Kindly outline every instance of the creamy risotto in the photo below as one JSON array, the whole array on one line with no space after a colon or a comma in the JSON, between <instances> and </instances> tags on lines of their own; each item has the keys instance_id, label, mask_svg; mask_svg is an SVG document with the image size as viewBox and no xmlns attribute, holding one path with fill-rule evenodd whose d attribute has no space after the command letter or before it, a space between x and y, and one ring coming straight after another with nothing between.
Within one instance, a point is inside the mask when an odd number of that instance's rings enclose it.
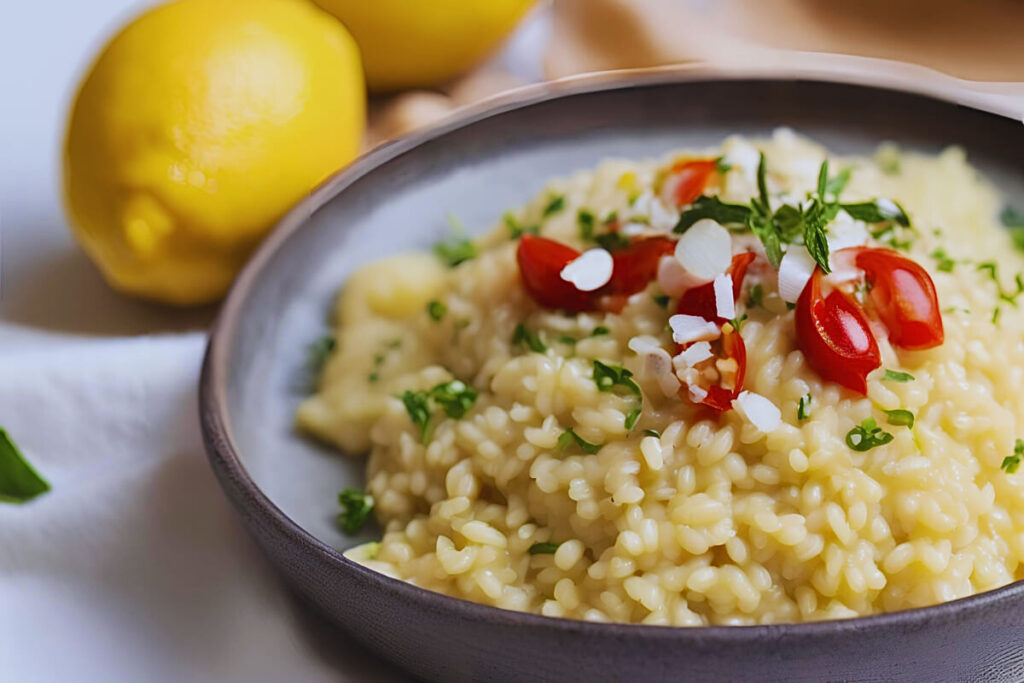
<instances>
[{"instance_id":1,"label":"creamy risotto","mask_svg":"<svg viewBox=\"0 0 1024 683\"><path fill-rule=\"evenodd\" d=\"M471 241L458 235L429 254L402 255L368 265L350 278L337 303L336 348L325 363L318 390L298 410L300 427L352 455L369 452L366 491L344 491L342 522L352 532L372 513L384 529L382 540L350 550L349 556L377 571L460 598L515 610L587 620L673 625L752 624L842 618L934 604L1005 585L1024 575L1024 473L1017 473L1024 442L1024 315L1017 306L1024 260L998 222L999 196L954 147L933 158L882 147L873 158L841 158L785 129L766 140L728 139L717 149L675 151L658 160L605 160L595 169L556 180L487 235Z\"/></svg>"}]
</instances>

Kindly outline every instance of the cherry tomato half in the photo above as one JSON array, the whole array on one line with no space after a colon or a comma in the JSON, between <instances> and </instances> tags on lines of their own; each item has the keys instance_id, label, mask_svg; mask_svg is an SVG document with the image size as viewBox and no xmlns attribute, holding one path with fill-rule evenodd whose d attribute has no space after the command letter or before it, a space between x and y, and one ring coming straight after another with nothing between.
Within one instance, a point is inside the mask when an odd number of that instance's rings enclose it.
<instances>
[{"instance_id":1,"label":"cherry tomato half","mask_svg":"<svg viewBox=\"0 0 1024 683\"><path fill-rule=\"evenodd\" d=\"M680 298L677 307L677 314L697 315L716 322L720 325L727 321L717 316L717 307L713 281L686 290ZM727 272L732 278L734 300L738 300L741 292L746 270L757 255L753 252L743 252L733 256L730 266Z\"/></svg>"},{"instance_id":2,"label":"cherry tomato half","mask_svg":"<svg viewBox=\"0 0 1024 683\"><path fill-rule=\"evenodd\" d=\"M849 297L836 288L826 297L822 295L823 271L817 267L798 299L794 313L797 341L810 366L823 377L862 394L866 394L866 375L881 365L880 353L871 329L860 307Z\"/></svg>"},{"instance_id":3,"label":"cherry tomato half","mask_svg":"<svg viewBox=\"0 0 1024 683\"><path fill-rule=\"evenodd\" d=\"M666 237L653 237L637 240L623 248L612 252L613 272L609 282L597 290L589 292L579 291L573 284L562 279L561 272L566 265L580 256L580 252L568 246L546 238L526 234L521 237L517 253L517 260L524 285L531 296L537 303L548 308L561 309L573 312L592 311L600 309L617 310L624 306L626 297L641 291L656 277L658 262L662 256L673 252L676 242Z\"/></svg>"},{"instance_id":4,"label":"cherry tomato half","mask_svg":"<svg viewBox=\"0 0 1024 683\"><path fill-rule=\"evenodd\" d=\"M927 272L917 263L892 250L879 248L858 248L855 257L856 266L865 272L865 279L869 287L869 298L880 320L888 329L890 343L899 348L912 349L926 349L941 345L944 339L944 331L941 313L934 284Z\"/></svg>"},{"instance_id":5,"label":"cherry tomato half","mask_svg":"<svg viewBox=\"0 0 1024 683\"><path fill-rule=\"evenodd\" d=\"M723 336L711 344L716 353L716 359L731 360L735 361L735 371L733 377L732 388L725 388L720 384L710 386L707 390L707 394L699 403L717 411L724 412L732 409L732 402L742 391L747 363L746 348L742 337L739 332L727 324L723 329ZM690 400L688 387L684 386L679 393L684 400ZM680 352L690 345L677 345Z\"/></svg>"},{"instance_id":6,"label":"cherry tomato half","mask_svg":"<svg viewBox=\"0 0 1024 683\"><path fill-rule=\"evenodd\" d=\"M549 239L525 233L520 239L517 251L517 261L524 286L534 301L544 307L579 312L595 310L596 304L595 292L581 292L571 283L561 278L561 272L565 266L580 256L580 252L568 246Z\"/></svg>"},{"instance_id":7,"label":"cherry tomato half","mask_svg":"<svg viewBox=\"0 0 1024 683\"><path fill-rule=\"evenodd\" d=\"M689 204L696 200L703 192L709 178L716 169L716 163L714 159L708 160L697 160L678 162L672 166L670 174L665 182L672 183L669 193L677 208Z\"/></svg>"}]
</instances>

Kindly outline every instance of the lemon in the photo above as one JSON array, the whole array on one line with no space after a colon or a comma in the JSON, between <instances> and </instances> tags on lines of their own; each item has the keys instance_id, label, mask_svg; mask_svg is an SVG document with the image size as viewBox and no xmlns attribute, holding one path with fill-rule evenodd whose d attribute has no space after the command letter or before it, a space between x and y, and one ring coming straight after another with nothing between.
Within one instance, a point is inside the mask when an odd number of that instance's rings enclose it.
<instances>
[{"instance_id":1,"label":"lemon","mask_svg":"<svg viewBox=\"0 0 1024 683\"><path fill-rule=\"evenodd\" d=\"M371 90L384 91L415 87L429 87L449 79L468 69L497 46L534 2L533 0L314 0L317 4L340 19L352 34L360 47L368 82Z\"/></svg>"},{"instance_id":2,"label":"lemon","mask_svg":"<svg viewBox=\"0 0 1024 683\"><path fill-rule=\"evenodd\" d=\"M75 235L112 285L119 290L174 304L197 304L220 298L258 241L292 204L357 154L365 126L365 88L357 47L349 34L334 18L300 0L180 0L151 10L124 28L104 49L79 88L70 117L64 152L64 196Z\"/></svg>"}]
</instances>

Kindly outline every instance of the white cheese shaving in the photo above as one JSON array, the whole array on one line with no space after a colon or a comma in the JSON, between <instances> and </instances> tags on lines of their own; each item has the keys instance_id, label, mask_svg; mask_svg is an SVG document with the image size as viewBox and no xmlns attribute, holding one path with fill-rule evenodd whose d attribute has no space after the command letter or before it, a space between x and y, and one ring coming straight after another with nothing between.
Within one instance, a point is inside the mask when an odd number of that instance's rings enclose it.
<instances>
[{"instance_id":1,"label":"white cheese shaving","mask_svg":"<svg viewBox=\"0 0 1024 683\"><path fill-rule=\"evenodd\" d=\"M781 412L777 406L764 396L748 391L742 391L732 403L734 408L754 426L763 433L769 433L779 427L781 423Z\"/></svg>"},{"instance_id":2,"label":"white cheese shaving","mask_svg":"<svg viewBox=\"0 0 1024 683\"><path fill-rule=\"evenodd\" d=\"M725 227L710 219L701 219L692 225L682 236L676 245L675 256L687 272L701 283L710 282L718 275L725 272L732 260L732 242L730 233Z\"/></svg>"},{"instance_id":3,"label":"white cheese shaving","mask_svg":"<svg viewBox=\"0 0 1024 683\"><path fill-rule=\"evenodd\" d=\"M887 198L878 198L875 203L882 215L888 218L894 218L900 215L901 211L895 202Z\"/></svg>"},{"instance_id":4,"label":"white cheese shaving","mask_svg":"<svg viewBox=\"0 0 1024 683\"><path fill-rule=\"evenodd\" d=\"M688 393L691 400L695 403L699 403L707 397L707 391L699 386L695 385L690 385L688 388Z\"/></svg>"},{"instance_id":5,"label":"white cheese shaving","mask_svg":"<svg viewBox=\"0 0 1024 683\"><path fill-rule=\"evenodd\" d=\"M662 256L658 263L657 281L663 292L671 297L678 297L687 289L700 283L688 273L674 256Z\"/></svg>"},{"instance_id":6,"label":"white cheese shaving","mask_svg":"<svg viewBox=\"0 0 1024 683\"><path fill-rule=\"evenodd\" d=\"M673 340L677 343L684 344L699 341L709 341L717 338L722 334L718 325L699 316L679 314L669 317L669 325L672 331Z\"/></svg>"},{"instance_id":7,"label":"white cheese shaving","mask_svg":"<svg viewBox=\"0 0 1024 683\"><path fill-rule=\"evenodd\" d=\"M585 252L565 266L559 275L562 279L573 284L578 290L587 292L596 290L608 283L611 278L614 264L611 254L603 248L595 248Z\"/></svg>"},{"instance_id":8,"label":"white cheese shaving","mask_svg":"<svg viewBox=\"0 0 1024 683\"><path fill-rule=\"evenodd\" d=\"M735 302L733 296L733 282L732 277L728 274L724 273L719 275L715 278L713 288L715 296L716 306L716 312L719 317L732 320L736 317Z\"/></svg>"},{"instance_id":9,"label":"white cheese shaving","mask_svg":"<svg viewBox=\"0 0 1024 683\"><path fill-rule=\"evenodd\" d=\"M829 225L827 239L831 255L842 249L865 245L869 241L870 235L864 222L853 219L845 210L839 210L835 220ZM831 262L829 266L834 267Z\"/></svg>"},{"instance_id":10,"label":"white cheese shaving","mask_svg":"<svg viewBox=\"0 0 1024 683\"><path fill-rule=\"evenodd\" d=\"M706 360L710 359L713 355L710 342L706 341L701 341L693 344L677 356L672 360L678 359L686 367L692 367Z\"/></svg>"},{"instance_id":11,"label":"white cheese shaving","mask_svg":"<svg viewBox=\"0 0 1024 683\"><path fill-rule=\"evenodd\" d=\"M638 222L630 221L621 226L620 231L619 229L620 234L626 237L634 237L642 235L650 230L646 224Z\"/></svg>"},{"instance_id":12,"label":"white cheese shaving","mask_svg":"<svg viewBox=\"0 0 1024 683\"><path fill-rule=\"evenodd\" d=\"M740 171L752 183L756 182L757 172L760 159L760 152L750 144L738 138L732 138L730 147L723 156L724 163Z\"/></svg>"},{"instance_id":13,"label":"white cheese shaving","mask_svg":"<svg viewBox=\"0 0 1024 683\"><path fill-rule=\"evenodd\" d=\"M815 269L816 263L806 248L798 245L790 245L781 262L778 273L778 291L781 298L786 302L795 303L799 297Z\"/></svg>"},{"instance_id":14,"label":"white cheese shaving","mask_svg":"<svg viewBox=\"0 0 1024 683\"><path fill-rule=\"evenodd\" d=\"M670 210L660 198L652 198L650 203L649 222L651 227L661 232L669 232L674 228L679 218L679 212Z\"/></svg>"}]
</instances>

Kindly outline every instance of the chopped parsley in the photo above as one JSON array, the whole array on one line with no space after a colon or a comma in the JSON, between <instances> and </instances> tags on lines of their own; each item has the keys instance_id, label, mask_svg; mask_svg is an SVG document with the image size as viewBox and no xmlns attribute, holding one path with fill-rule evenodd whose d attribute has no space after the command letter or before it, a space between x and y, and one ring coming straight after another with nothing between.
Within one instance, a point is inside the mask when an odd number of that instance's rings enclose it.
<instances>
[{"instance_id":1,"label":"chopped parsley","mask_svg":"<svg viewBox=\"0 0 1024 683\"><path fill-rule=\"evenodd\" d=\"M23 503L51 490L51 486L28 462L5 430L0 427L0 502L13 503Z\"/></svg>"},{"instance_id":2,"label":"chopped parsley","mask_svg":"<svg viewBox=\"0 0 1024 683\"><path fill-rule=\"evenodd\" d=\"M539 225L532 225L526 226L519 222L514 213L510 211L506 211L503 215L503 221L508 231L509 237L512 241L519 238L524 234L538 234L540 230Z\"/></svg>"},{"instance_id":3,"label":"chopped parsley","mask_svg":"<svg viewBox=\"0 0 1024 683\"><path fill-rule=\"evenodd\" d=\"M336 340L334 336L330 335L326 335L309 344L308 350L307 369L314 374L319 374L325 365L327 360L336 348Z\"/></svg>"},{"instance_id":4,"label":"chopped parsley","mask_svg":"<svg viewBox=\"0 0 1024 683\"><path fill-rule=\"evenodd\" d=\"M556 447L559 452L563 451L575 443L582 451L588 454L595 454L602 448L603 444L596 444L588 442L574 432L573 428L568 428L559 436Z\"/></svg>"},{"instance_id":5,"label":"chopped parsley","mask_svg":"<svg viewBox=\"0 0 1024 683\"><path fill-rule=\"evenodd\" d=\"M729 172L733 167L732 165L726 162L724 156L719 156L714 160L715 164L715 169L718 173L723 175Z\"/></svg>"},{"instance_id":6,"label":"chopped parsley","mask_svg":"<svg viewBox=\"0 0 1024 683\"><path fill-rule=\"evenodd\" d=\"M797 416L799 420L806 420L810 415L810 409L812 401L812 397L810 393L808 393L801 397L798 404Z\"/></svg>"},{"instance_id":7,"label":"chopped parsley","mask_svg":"<svg viewBox=\"0 0 1024 683\"><path fill-rule=\"evenodd\" d=\"M339 493L338 499L342 510L338 516L338 521L343 530L348 534L355 534L363 527L374 507L375 502L373 496L353 487L347 487Z\"/></svg>"},{"instance_id":8,"label":"chopped parsley","mask_svg":"<svg viewBox=\"0 0 1024 683\"><path fill-rule=\"evenodd\" d=\"M548 203L542 211L542 216L545 218L560 212L565 208L565 199L564 195L556 195L550 199Z\"/></svg>"},{"instance_id":9,"label":"chopped parsley","mask_svg":"<svg viewBox=\"0 0 1024 683\"><path fill-rule=\"evenodd\" d=\"M550 554L554 554L560 545L560 543L550 542L538 542L540 543L535 543L529 547L528 552L531 555Z\"/></svg>"},{"instance_id":10,"label":"chopped parsley","mask_svg":"<svg viewBox=\"0 0 1024 683\"><path fill-rule=\"evenodd\" d=\"M888 424L898 426L905 426L909 428L913 427L915 420L914 414L910 411L903 409L895 409L893 410L884 410L887 416L887 420Z\"/></svg>"},{"instance_id":11,"label":"chopped parsley","mask_svg":"<svg viewBox=\"0 0 1024 683\"><path fill-rule=\"evenodd\" d=\"M929 255L936 260L936 267L939 271L946 272L952 272L955 266L955 262L947 253L944 248L937 248Z\"/></svg>"},{"instance_id":12,"label":"chopped parsley","mask_svg":"<svg viewBox=\"0 0 1024 683\"><path fill-rule=\"evenodd\" d=\"M420 430L421 443L426 444L429 439L429 424L431 417L431 403L441 408L449 418L461 419L474 404L478 396L478 392L460 380L455 379L437 385L428 391L418 391L406 390L400 397L411 420Z\"/></svg>"},{"instance_id":13,"label":"chopped parsley","mask_svg":"<svg viewBox=\"0 0 1024 683\"><path fill-rule=\"evenodd\" d=\"M1019 438L1015 440L1014 450L1014 454L1010 456L1006 456L1001 463L1001 469L1010 474L1016 473L1020 466L1021 462L1024 457L1024 440Z\"/></svg>"},{"instance_id":14,"label":"chopped parsley","mask_svg":"<svg viewBox=\"0 0 1024 683\"><path fill-rule=\"evenodd\" d=\"M431 319L435 321L439 321L444 317L447 312L447 307L443 302L436 300L431 300L427 306L427 312Z\"/></svg>"},{"instance_id":15,"label":"chopped parsley","mask_svg":"<svg viewBox=\"0 0 1024 683\"><path fill-rule=\"evenodd\" d=\"M429 392L405 390L401 396L402 401L411 421L420 429L421 443L425 444L428 440L428 428L430 419Z\"/></svg>"},{"instance_id":16,"label":"chopped parsley","mask_svg":"<svg viewBox=\"0 0 1024 683\"><path fill-rule=\"evenodd\" d=\"M998 275L998 265L994 262L989 261L981 263L976 267L980 271L984 270L988 272L991 280L996 284L999 299L1017 307L1017 299L1024 291L1024 275L1018 273L1015 277L1016 291L1009 291L1004 288Z\"/></svg>"},{"instance_id":17,"label":"chopped parsley","mask_svg":"<svg viewBox=\"0 0 1024 683\"><path fill-rule=\"evenodd\" d=\"M997 306L993 311L991 318L991 323L994 325L998 324L998 321L1001 314L1001 308Z\"/></svg>"},{"instance_id":18,"label":"chopped parsley","mask_svg":"<svg viewBox=\"0 0 1024 683\"><path fill-rule=\"evenodd\" d=\"M746 303L747 307L750 308L761 306L763 301L763 288L761 284L756 284L750 289Z\"/></svg>"},{"instance_id":19,"label":"chopped parsley","mask_svg":"<svg viewBox=\"0 0 1024 683\"><path fill-rule=\"evenodd\" d=\"M652 429L643 429L643 434L657 438L661 437L660 433L656 430Z\"/></svg>"},{"instance_id":20,"label":"chopped parsley","mask_svg":"<svg viewBox=\"0 0 1024 683\"><path fill-rule=\"evenodd\" d=\"M593 337L606 335L610 334L610 330L608 327L601 325L595 327L592 331L589 336Z\"/></svg>"},{"instance_id":21,"label":"chopped parsley","mask_svg":"<svg viewBox=\"0 0 1024 683\"><path fill-rule=\"evenodd\" d=\"M904 372L894 371L890 369L886 369L883 377L883 381L904 382L914 381L915 377L908 373Z\"/></svg>"},{"instance_id":22,"label":"chopped parsley","mask_svg":"<svg viewBox=\"0 0 1024 683\"><path fill-rule=\"evenodd\" d=\"M584 209L579 209L577 213L577 221L580 238L585 241L589 241L593 239L594 235L595 222L596 220L594 214L588 210Z\"/></svg>"},{"instance_id":23,"label":"chopped parsley","mask_svg":"<svg viewBox=\"0 0 1024 683\"><path fill-rule=\"evenodd\" d=\"M624 248L630 245L629 239L617 231L611 231L596 236L594 240L599 246L610 252L613 252Z\"/></svg>"},{"instance_id":24,"label":"chopped parsley","mask_svg":"<svg viewBox=\"0 0 1024 683\"><path fill-rule=\"evenodd\" d=\"M519 323L516 327L513 334L512 343L516 345L522 344L531 350L538 353L544 353L547 349L539 333L533 333L529 331L523 323Z\"/></svg>"},{"instance_id":25,"label":"chopped parsley","mask_svg":"<svg viewBox=\"0 0 1024 683\"><path fill-rule=\"evenodd\" d=\"M477 249L474 243L470 239L463 237L454 237L446 241L434 245L433 251L444 263L450 267L454 267L477 256Z\"/></svg>"},{"instance_id":26,"label":"chopped parsley","mask_svg":"<svg viewBox=\"0 0 1024 683\"><path fill-rule=\"evenodd\" d=\"M748 315L745 313L740 316L729 320L728 323L732 326L735 331L739 332L741 329L743 323L748 319Z\"/></svg>"},{"instance_id":27,"label":"chopped parsley","mask_svg":"<svg viewBox=\"0 0 1024 683\"><path fill-rule=\"evenodd\" d=\"M455 379L435 386L430 392L430 396L444 411L450 418L461 419L474 404L478 395L477 391L460 380Z\"/></svg>"},{"instance_id":28,"label":"chopped parsley","mask_svg":"<svg viewBox=\"0 0 1024 683\"><path fill-rule=\"evenodd\" d=\"M600 392L611 392L616 386L620 386L637 395L641 395L640 387L631 379L632 373L624 367L606 364L598 360L593 360L593 379Z\"/></svg>"},{"instance_id":29,"label":"chopped parsley","mask_svg":"<svg viewBox=\"0 0 1024 683\"><path fill-rule=\"evenodd\" d=\"M847 433L845 440L848 447L855 451L864 452L891 442L894 438L892 434L884 431L878 426L874 418L867 418Z\"/></svg>"},{"instance_id":30,"label":"chopped parsley","mask_svg":"<svg viewBox=\"0 0 1024 683\"><path fill-rule=\"evenodd\" d=\"M653 298L654 302L660 307L664 309L667 308L670 302L670 296L662 294L664 295L655 295Z\"/></svg>"},{"instance_id":31,"label":"chopped parsley","mask_svg":"<svg viewBox=\"0 0 1024 683\"><path fill-rule=\"evenodd\" d=\"M624 423L626 430L632 430L638 421L642 413L642 407L637 406L627 414Z\"/></svg>"},{"instance_id":32,"label":"chopped parsley","mask_svg":"<svg viewBox=\"0 0 1024 683\"><path fill-rule=\"evenodd\" d=\"M575 345L578 340L571 336L567 335L563 335L558 337L556 341L564 344L571 345Z\"/></svg>"}]
</instances>

